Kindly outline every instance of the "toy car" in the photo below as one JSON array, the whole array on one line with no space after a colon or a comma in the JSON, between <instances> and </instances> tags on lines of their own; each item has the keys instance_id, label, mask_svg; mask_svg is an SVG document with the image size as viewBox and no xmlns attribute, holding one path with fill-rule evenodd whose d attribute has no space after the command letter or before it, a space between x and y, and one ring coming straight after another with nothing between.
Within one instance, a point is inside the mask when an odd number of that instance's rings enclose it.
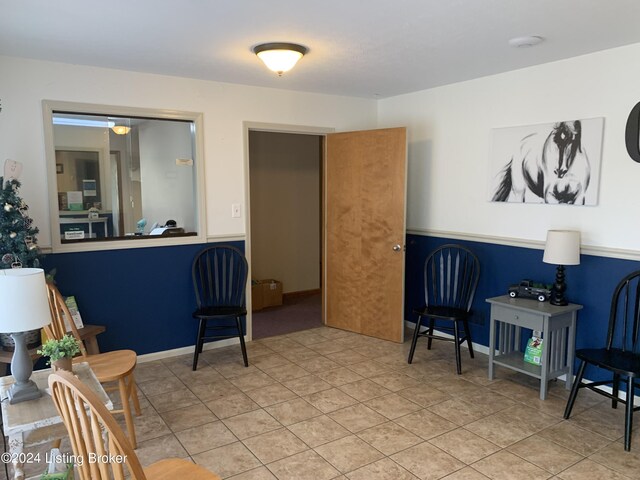
<instances>
[{"instance_id":1,"label":"toy car","mask_svg":"<svg viewBox=\"0 0 640 480\"><path fill-rule=\"evenodd\" d=\"M551 295L551 286L539 283L535 283L530 280L523 280L519 284L510 286L508 290L509 296L513 298L519 297L530 298L535 298L541 302L547 301Z\"/></svg>"}]
</instances>

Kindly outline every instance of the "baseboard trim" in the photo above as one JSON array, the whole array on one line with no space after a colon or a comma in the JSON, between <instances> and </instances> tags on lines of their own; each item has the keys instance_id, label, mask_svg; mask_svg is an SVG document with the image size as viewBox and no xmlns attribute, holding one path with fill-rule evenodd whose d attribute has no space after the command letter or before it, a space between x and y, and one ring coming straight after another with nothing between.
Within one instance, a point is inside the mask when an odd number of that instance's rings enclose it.
<instances>
[{"instance_id":1,"label":"baseboard trim","mask_svg":"<svg viewBox=\"0 0 640 480\"><path fill-rule=\"evenodd\" d=\"M137 358L138 363L144 363L188 354L193 355L195 347L195 345L189 346L146 354L138 355ZM205 343L203 347L203 351L213 350L236 344L239 344L239 339L235 338L228 339ZM246 335L244 341L248 341Z\"/></svg>"},{"instance_id":2,"label":"baseboard trim","mask_svg":"<svg viewBox=\"0 0 640 480\"><path fill-rule=\"evenodd\" d=\"M283 293L283 300L303 297L315 295L321 293L321 289L317 289L305 290L301 291L289 292Z\"/></svg>"},{"instance_id":3,"label":"baseboard trim","mask_svg":"<svg viewBox=\"0 0 640 480\"><path fill-rule=\"evenodd\" d=\"M474 352L484 353L483 354L489 355L489 348L486 346L472 342ZM405 320L405 327L411 330L415 330L416 323ZM453 335L445 332L437 331L439 330L434 330L439 334L437 335L447 338L453 339ZM421 329L422 333L428 329L422 325ZM464 343L460 346L466 349L468 348L466 343Z\"/></svg>"}]
</instances>

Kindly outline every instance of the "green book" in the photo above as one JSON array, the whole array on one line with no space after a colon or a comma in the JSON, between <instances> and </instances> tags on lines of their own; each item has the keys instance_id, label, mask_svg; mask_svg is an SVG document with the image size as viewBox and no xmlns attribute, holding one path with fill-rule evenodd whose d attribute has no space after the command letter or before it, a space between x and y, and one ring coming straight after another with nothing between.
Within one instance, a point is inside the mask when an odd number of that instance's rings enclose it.
<instances>
[{"instance_id":1,"label":"green book","mask_svg":"<svg viewBox=\"0 0 640 480\"><path fill-rule=\"evenodd\" d=\"M543 339L537 336L533 336L528 340L527 345L524 356L524 361L533 364L538 365L542 364L541 363L543 344Z\"/></svg>"}]
</instances>

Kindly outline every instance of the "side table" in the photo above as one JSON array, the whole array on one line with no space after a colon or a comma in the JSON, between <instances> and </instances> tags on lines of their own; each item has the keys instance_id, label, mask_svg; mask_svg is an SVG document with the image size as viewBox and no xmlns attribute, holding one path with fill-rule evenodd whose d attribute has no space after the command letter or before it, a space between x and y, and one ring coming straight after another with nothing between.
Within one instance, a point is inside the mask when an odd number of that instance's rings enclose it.
<instances>
[{"instance_id":1,"label":"side table","mask_svg":"<svg viewBox=\"0 0 640 480\"><path fill-rule=\"evenodd\" d=\"M1 408L5 434L8 438L9 453L14 467L14 479L24 479L24 461L23 448L28 445L36 445L66 436L66 430L50 395L44 391L48 388L48 379L51 369L34 371L31 378L43 392L43 396L37 399L11 405L8 401L1 401ZM94 391L109 410L113 410L113 404L87 363L78 363L73 366L73 373ZM8 376L0 378L0 397L4 398L7 391L14 382L13 377ZM42 457L41 471L45 471L46 463Z\"/></svg>"},{"instance_id":2,"label":"side table","mask_svg":"<svg viewBox=\"0 0 640 480\"><path fill-rule=\"evenodd\" d=\"M547 302L540 302L534 299L511 298L507 295L486 299L491 305L490 328L489 363L488 378L493 381L495 365L499 365L519 372L540 379L540 399L546 400L548 381L564 374L566 378L565 387L570 390L572 384L575 349L575 338L577 311L583 308L582 305L572 304L565 306L554 306ZM521 341L521 328L539 331L544 340L540 365L535 365L524 361L524 354Z\"/></svg>"}]
</instances>

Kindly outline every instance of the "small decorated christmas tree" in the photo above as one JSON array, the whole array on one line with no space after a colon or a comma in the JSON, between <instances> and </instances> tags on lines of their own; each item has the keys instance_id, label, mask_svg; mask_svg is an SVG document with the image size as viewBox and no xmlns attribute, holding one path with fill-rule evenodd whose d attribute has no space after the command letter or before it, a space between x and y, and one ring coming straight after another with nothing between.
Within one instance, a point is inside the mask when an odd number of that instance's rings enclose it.
<instances>
[{"instance_id":1,"label":"small decorated christmas tree","mask_svg":"<svg viewBox=\"0 0 640 480\"><path fill-rule=\"evenodd\" d=\"M0 192L0 269L28 267L33 268L40 268L40 255L36 243L36 236L39 232L38 228L34 227L32 219L28 215L28 207L18 195L18 191L21 183L15 178L5 181L4 177L0 177L0 184L2 188Z\"/></svg>"}]
</instances>

